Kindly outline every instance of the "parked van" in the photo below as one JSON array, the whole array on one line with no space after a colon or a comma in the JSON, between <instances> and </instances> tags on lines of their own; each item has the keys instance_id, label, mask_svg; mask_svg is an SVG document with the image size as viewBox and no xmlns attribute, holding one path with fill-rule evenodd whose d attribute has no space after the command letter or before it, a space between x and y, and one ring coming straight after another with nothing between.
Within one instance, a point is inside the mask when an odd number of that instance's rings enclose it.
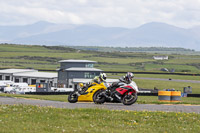
<instances>
[{"instance_id":1,"label":"parked van","mask_svg":"<svg viewBox=\"0 0 200 133\"><path fill-rule=\"evenodd\" d=\"M25 94L27 92L36 92L36 87L24 86L22 87L18 87L11 91L11 93L18 94Z\"/></svg>"},{"instance_id":2,"label":"parked van","mask_svg":"<svg viewBox=\"0 0 200 133\"><path fill-rule=\"evenodd\" d=\"M23 87L28 86L28 83L16 83L12 84L12 87Z\"/></svg>"},{"instance_id":3,"label":"parked van","mask_svg":"<svg viewBox=\"0 0 200 133\"><path fill-rule=\"evenodd\" d=\"M14 82L13 81L5 80L4 81L0 81L0 86L8 86L14 84Z\"/></svg>"},{"instance_id":4,"label":"parked van","mask_svg":"<svg viewBox=\"0 0 200 133\"><path fill-rule=\"evenodd\" d=\"M4 88L7 87L8 87L13 84L15 83L13 81L9 81L7 80L5 81L0 81L0 91L3 92L4 92Z\"/></svg>"},{"instance_id":5,"label":"parked van","mask_svg":"<svg viewBox=\"0 0 200 133\"><path fill-rule=\"evenodd\" d=\"M28 84L26 83L15 83L11 84L9 87L5 87L4 89L4 92L7 93L12 91L16 91L15 90L20 88L23 87L28 87Z\"/></svg>"},{"instance_id":6,"label":"parked van","mask_svg":"<svg viewBox=\"0 0 200 133\"><path fill-rule=\"evenodd\" d=\"M57 88L51 87L51 90L55 92L73 92L75 90L72 88Z\"/></svg>"}]
</instances>

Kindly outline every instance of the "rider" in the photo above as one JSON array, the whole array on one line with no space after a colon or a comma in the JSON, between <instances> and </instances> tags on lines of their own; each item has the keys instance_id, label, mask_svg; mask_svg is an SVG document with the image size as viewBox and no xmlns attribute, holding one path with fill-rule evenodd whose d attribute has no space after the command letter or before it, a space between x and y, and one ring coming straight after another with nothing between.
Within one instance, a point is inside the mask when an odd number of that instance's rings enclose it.
<instances>
[{"instance_id":1,"label":"rider","mask_svg":"<svg viewBox=\"0 0 200 133\"><path fill-rule=\"evenodd\" d=\"M95 76L95 78L91 81L88 83L90 85L95 82L96 83L101 84L99 83L105 82L105 81L107 77L108 76L104 73L100 73L100 75L99 76Z\"/></svg>"},{"instance_id":2,"label":"rider","mask_svg":"<svg viewBox=\"0 0 200 133\"><path fill-rule=\"evenodd\" d=\"M134 76L135 75L131 72L127 72L125 76L121 77L118 82L113 82L113 84L109 87L107 88L108 92L110 89L110 91L114 91L116 87L119 87L120 85L120 83L130 84L131 83Z\"/></svg>"},{"instance_id":3,"label":"rider","mask_svg":"<svg viewBox=\"0 0 200 133\"><path fill-rule=\"evenodd\" d=\"M87 92L86 92L88 88L93 84L91 83L95 83L94 82L98 84L102 84L101 83L106 81L107 75L104 73L100 73L100 75L99 76L95 76L94 79L87 83L85 84L87 85L82 88L86 87L85 88L85 90L83 94L84 95L89 93Z\"/></svg>"},{"instance_id":4,"label":"rider","mask_svg":"<svg viewBox=\"0 0 200 133\"><path fill-rule=\"evenodd\" d=\"M119 79L119 81L123 82L127 84L130 84L131 83L133 78L134 78L134 74L131 72L127 72L127 74Z\"/></svg>"}]
</instances>

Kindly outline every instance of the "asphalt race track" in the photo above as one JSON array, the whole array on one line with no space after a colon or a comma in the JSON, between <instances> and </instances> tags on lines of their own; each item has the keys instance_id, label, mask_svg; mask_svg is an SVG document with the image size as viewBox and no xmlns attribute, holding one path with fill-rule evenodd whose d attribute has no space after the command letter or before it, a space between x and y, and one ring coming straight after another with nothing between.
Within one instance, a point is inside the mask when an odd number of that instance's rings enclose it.
<instances>
[{"instance_id":1,"label":"asphalt race track","mask_svg":"<svg viewBox=\"0 0 200 133\"><path fill-rule=\"evenodd\" d=\"M75 103L61 102L55 101L41 100L37 100L20 98L2 97L0 97L0 104L16 105L17 104L32 105L45 106L49 106L59 108L66 108L70 109L81 108L97 108L104 109L117 110L121 110L140 111L157 111L176 112L181 112L192 113L192 112L196 113L200 113L200 105L165 105L147 104L137 104L137 103L130 106L126 106L121 103L107 103L100 105L99 105L92 103Z\"/></svg>"}]
</instances>

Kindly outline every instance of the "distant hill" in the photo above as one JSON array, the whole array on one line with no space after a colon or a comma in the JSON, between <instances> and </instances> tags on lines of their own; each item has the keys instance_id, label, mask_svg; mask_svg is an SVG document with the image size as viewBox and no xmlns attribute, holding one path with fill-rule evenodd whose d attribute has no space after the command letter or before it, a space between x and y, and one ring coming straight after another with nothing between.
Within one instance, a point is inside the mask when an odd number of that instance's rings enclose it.
<instances>
[{"instance_id":1,"label":"distant hill","mask_svg":"<svg viewBox=\"0 0 200 133\"><path fill-rule=\"evenodd\" d=\"M151 52L158 53L179 53L183 52L192 53L198 53L194 51L194 50L182 48L177 47L173 48L163 47L107 47L91 46L69 46L72 48L80 50L98 51L105 52L149 52L153 53Z\"/></svg>"},{"instance_id":2,"label":"distant hill","mask_svg":"<svg viewBox=\"0 0 200 133\"><path fill-rule=\"evenodd\" d=\"M163 23L154 22L145 24L137 28L131 29L119 27L104 27L97 25L84 25L62 24L57 24L41 21L36 23L28 25L14 26L0 26L0 42L3 43L31 44L46 45L55 45L88 46L102 46L125 47L183 47L181 48L200 50L199 43L200 45L200 27L196 27L189 29L185 29L177 27Z\"/></svg>"}]
</instances>

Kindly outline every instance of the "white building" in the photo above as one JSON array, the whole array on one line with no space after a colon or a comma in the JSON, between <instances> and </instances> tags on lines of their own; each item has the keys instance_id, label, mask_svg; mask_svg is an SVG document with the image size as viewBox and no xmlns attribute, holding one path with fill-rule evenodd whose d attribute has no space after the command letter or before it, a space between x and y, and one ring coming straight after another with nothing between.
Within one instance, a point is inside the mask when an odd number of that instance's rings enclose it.
<instances>
[{"instance_id":1,"label":"white building","mask_svg":"<svg viewBox=\"0 0 200 133\"><path fill-rule=\"evenodd\" d=\"M152 57L156 60L168 60L168 56L154 56Z\"/></svg>"},{"instance_id":2,"label":"white building","mask_svg":"<svg viewBox=\"0 0 200 133\"><path fill-rule=\"evenodd\" d=\"M14 81L13 76L13 74L22 73L32 72L36 72L39 70L29 69L3 69L5 70L0 70L0 80L9 80Z\"/></svg>"},{"instance_id":3,"label":"white building","mask_svg":"<svg viewBox=\"0 0 200 133\"><path fill-rule=\"evenodd\" d=\"M0 81L3 80L10 80L15 82L16 83L28 83L29 85L33 85L37 83L50 83L52 87L53 86L56 87L57 85L57 80L58 74L56 73L40 72L37 71L39 70L27 69L3 69L5 70L0 70Z\"/></svg>"},{"instance_id":4,"label":"white building","mask_svg":"<svg viewBox=\"0 0 200 133\"><path fill-rule=\"evenodd\" d=\"M13 74L14 78L14 81L25 82L29 84L33 85L37 83L50 83L50 85L56 87L57 85L57 79L58 75L57 73L41 72L36 71L36 72L20 73Z\"/></svg>"}]
</instances>

